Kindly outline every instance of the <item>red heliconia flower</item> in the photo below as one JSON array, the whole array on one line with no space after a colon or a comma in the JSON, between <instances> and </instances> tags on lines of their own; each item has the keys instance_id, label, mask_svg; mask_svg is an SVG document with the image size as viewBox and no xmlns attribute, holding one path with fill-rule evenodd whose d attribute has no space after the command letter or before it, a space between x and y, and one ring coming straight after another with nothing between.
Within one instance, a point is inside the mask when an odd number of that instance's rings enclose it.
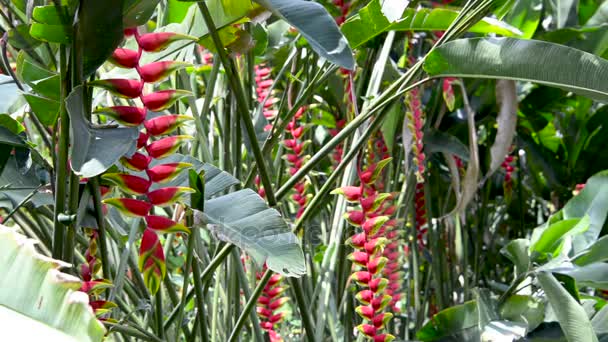
<instances>
[{"instance_id":1,"label":"red heliconia flower","mask_svg":"<svg viewBox=\"0 0 608 342\"><path fill-rule=\"evenodd\" d=\"M150 229L145 229L143 235L140 248L138 265L143 274L146 285L153 296L158 290L162 281L166 274L166 264L163 249L157 234Z\"/></svg>"},{"instance_id":2,"label":"red heliconia flower","mask_svg":"<svg viewBox=\"0 0 608 342\"><path fill-rule=\"evenodd\" d=\"M152 204L141 200L126 198L110 198L103 200L103 203L111 205L115 207L125 215L133 217L143 217L147 215L150 211L152 207Z\"/></svg>"},{"instance_id":3,"label":"red heliconia flower","mask_svg":"<svg viewBox=\"0 0 608 342\"><path fill-rule=\"evenodd\" d=\"M187 187L165 187L167 188L162 188L149 192L147 195L148 198L153 205L160 206L164 206L171 205L175 203L181 199L185 194L196 192L192 189Z\"/></svg>"},{"instance_id":4,"label":"red heliconia flower","mask_svg":"<svg viewBox=\"0 0 608 342\"><path fill-rule=\"evenodd\" d=\"M161 164L147 170L146 171L149 178L152 182L162 183L170 181L173 179L184 169L193 166L189 163L168 163L166 164Z\"/></svg>"},{"instance_id":5,"label":"red heliconia flower","mask_svg":"<svg viewBox=\"0 0 608 342\"><path fill-rule=\"evenodd\" d=\"M123 165L129 169L138 172L142 171L147 170L152 158L149 156L139 152L135 152L131 157L122 157L120 160Z\"/></svg>"},{"instance_id":6,"label":"red heliconia flower","mask_svg":"<svg viewBox=\"0 0 608 342\"><path fill-rule=\"evenodd\" d=\"M364 223L365 219L365 215L362 211L352 210L354 211L350 211L345 214L345 217L349 222L350 223L355 226L359 226Z\"/></svg>"},{"instance_id":7,"label":"red heliconia flower","mask_svg":"<svg viewBox=\"0 0 608 342\"><path fill-rule=\"evenodd\" d=\"M149 215L145 217L145 220L148 228L161 233L175 233L177 232L190 233L190 231L187 227L180 223L174 221L164 216Z\"/></svg>"},{"instance_id":8,"label":"red heliconia flower","mask_svg":"<svg viewBox=\"0 0 608 342\"><path fill-rule=\"evenodd\" d=\"M162 115L164 116L159 116L144 122L144 126L147 132L152 136L166 135L172 132L180 126L187 121L192 120L192 117L184 115Z\"/></svg>"},{"instance_id":9,"label":"red heliconia flower","mask_svg":"<svg viewBox=\"0 0 608 342\"><path fill-rule=\"evenodd\" d=\"M455 97L453 88L453 84L457 81L457 79L452 77L448 77L443 79L442 89L443 91L443 97L447 107L450 112L454 110L455 104Z\"/></svg>"},{"instance_id":10,"label":"red heliconia flower","mask_svg":"<svg viewBox=\"0 0 608 342\"><path fill-rule=\"evenodd\" d=\"M136 34L138 31L137 27L132 27L130 28L126 28L123 30L123 34L127 37L130 37Z\"/></svg>"},{"instance_id":11,"label":"red heliconia flower","mask_svg":"<svg viewBox=\"0 0 608 342\"><path fill-rule=\"evenodd\" d=\"M359 201L362 191L361 187L357 186L343 186L345 187L337 188L330 193L335 194L339 194L344 196L347 201L351 202L355 202Z\"/></svg>"},{"instance_id":12,"label":"red heliconia flower","mask_svg":"<svg viewBox=\"0 0 608 342\"><path fill-rule=\"evenodd\" d=\"M165 49L173 42L180 40L199 40L195 37L189 36L181 34L170 32L156 32L142 35L137 39L139 45L144 51L151 52L157 52L161 51Z\"/></svg>"},{"instance_id":13,"label":"red heliconia flower","mask_svg":"<svg viewBox=\"0 0 608 342\"><path fill-rule=\"evenodd\" d=\"M135 68L138 64L140 56L138 51L122 48L117 48L109 59L109 61L116 65L120 67L127 68Z\"/></svg>"},{"instance_id":14,"label":"red heliconia flower","mask_svg":"<svg viewBox=\"0 0 608 342\"><path fill-rule=\"evenodd\" d=\"M142 195L147 193L151 183L150 181L141 177L132 175L125 173L107 173L102 176L102 178L109 181L114 184L118 186L127 193L134 195Z\"/></svg>"},{"instance_id":15,"label":"red heliconia flower","mask_svg":"<svg viewBox=\"0 0 608 342\"><path fill-rule=\"evenodd\" d=\"M137 148L139 149L145 146L146 146L147 142L149 138L149 135L145 133L141 132L140 131L137 141Z\"/></svg>"},{"instance_id":16,"label":"red heliconia flower","mask_svg":"<svg viewBox=\"0 0 608 342\"><path fill-rule=\"evenodd\" d=\"M175 152L184 142L192 139L192 137L185 135L178 136L170 136L156 141L146 146L146 150L151 157L157 159L161 159L166 157Z\"/></svg>"},{"instance_id":17,"label":"red heliconia flower","mask_svg":"<svg viewBox=\"0 0 608 342\"><path fill-rule=\"evenodd\" d=\"M146 118L147 112L145 108L136 107L130 106L115 106L113 107L101 108L94 111L93 114L104 115L111 117L120 123L126 126L138 126L143 123Z\"/></svg>"},{"instance_id":18,"label":"red heliconia flower","mask_svg":"<svg viewBox=\"0 0 608 342\"><path fill-rule=\"evenodd\" d=\"M156 62L150 63L140 67L138 71L140 76L145 82L150 83L154 83L159 81L167 77L172 73L180 68L190 65L184 62L168 61L160 61Z\"/></svg>"},{"instance_id":19,"label":"red heliconia flower","mask_svg":"<svg viewBox=\"0 0 608 342\"><path fill-rule=\"evenodd\" d=\"M159 91L143 96L142 100L144 104L149 110L154 111L161 111L166 109L173 105L177 100L184 96L191 95L191 93L187 91L183 90L163 90Z\"/></svg>"},{"instance_id":20,"label":"red heliconia flower","mask_svg":"<svg viewBox=\"0 0 608 342\"><path fill-rule=\"evenodd\" d=\"M127 98L135 98L140 96L143 85L143 83L138 80L122 79L106 79L102 80L97 80L87 83L92 86L100 87L109 91L115 95L120 97Z\"/></svg>"}]
</instances>

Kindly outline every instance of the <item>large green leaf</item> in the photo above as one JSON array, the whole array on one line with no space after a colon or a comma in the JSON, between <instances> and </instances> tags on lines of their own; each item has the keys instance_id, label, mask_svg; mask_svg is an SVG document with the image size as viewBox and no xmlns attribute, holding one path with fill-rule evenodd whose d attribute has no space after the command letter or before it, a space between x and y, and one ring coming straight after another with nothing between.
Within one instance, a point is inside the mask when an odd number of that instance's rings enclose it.
<instances>
[{"instance_id":1,"label":"large green leaf","mask_svg":"<svg viewBox=\"0 0 608 342\"><path fill-rule=\"evenodd\" d=\"M589 228L589 219L587 215L584 219L576 218L560 220L545 227L539 228L542 232L538 233L534 233L530 247L530 254L537 253L544 255L545 253L558 254L561 247L561 243L566 236L570 236L574 234L580 233Z\"/></svg>"},{"instance_id":2,"label":"large green leaf","mask_svg":"<svg viewBox=\"0 0 608 342\"><path fill-rule=\"evenodd\" d=\"M587 248L596 241L605 225L608 214L608 171L602 171L587 180L585 187L580 193L569 201L561 211L564 219L581 218L585 216L589 216L589 228L582 234L575 237L573 242L574 252L578 253Z\"/></svg>"},{"instance_id":3,"label":"large green leaf","mask_svg":"<svg viewBox=\"0 0 608 342\"><path fill-rule=\"evenodd\" d=\"M542 9L543 9L543 0L515 0L510 10L502 20L511 25L519 29L522 33L521 37L528 39L533 36L540 22Z\"/></svg>"},{"instance_id":4,"label":"large green leaf","mask_svg":"<svg viewBox=\"0 0 608 342\"><path fill-rule=\"evenodd\" d=\"M566 263L565 263L560 267L555 267L552 271L557 273L564 274L573 278L578 286L586 286L599 289L608 290L608 263L598 262L580 267Z\"/></svg>"},{"instance_id":5,"label":"large green leaf","mask_svg":"<svg viewBox=\"0 0 608 342\"><path fill-rule=\"evenodd\" d=\"M306 273L306 268L303 253L296 236L288 226L277 210L269 208L265 202L257 193L250 189L245 189L209 200L205 203L204 212L195 211L195 226L200 226L204 224L221 240L232 243L241 248L254 258L259 265L266 263L267 267L273 271L288 276L299 276Z\"/></svg>"},{"instance_id":6,"label":"large green leaf","mask_svg":"<svg viewBox=\"0 0 608 342\"><path fill-rule=\"evenodd\" d=\"M512 295L500 306L500 314L502 319L527 324L528 331L532 331L542 323L545 315L545 302L531 296L521 295Z\"/></svg>"},{"instance_id":7,"label":"large green leaf","mask_svg":"<svg viewBox=\"0 0 608 342\"><path fill-rule=\"evenodd\" d=\"M514 272L516 277L528 271L530 266L530 260L528 252L530 241L527 239L517 239L512 241L502 248L500 252L504 255L514 264L515 268Z\"/></svg>"},{"instance_id":8,"label":"large green leaf","mask_svg":"<svg viewBox=\"0 0 608 342\"><path fill-rule=\"evenodd\" d=\"M0 279L0 316L2 320L3 336L19 336L19 340L30 340L27 336L54 341L102 341L106 330L96 318L88 303L88 294L77 291L81 286L80 280L57 269L69 265L38 254L34 246L35 242L7 227L0 225L0 271L3 275Z\"/></svg>"},{"instance_id":9,"label":"large green leaf","mask_svg":"<svg viewBox=\"0 0 608 342\"><path fill-rule=\"evenodd\" d=\"M108 8L117 9L123 8L124 0L85 0L80 2L78 13L78 22L75 32L75 39L77 54L81 59L82 71L81 77L84 79L89 76L110 57L115 49L124 38L122 22L123 23L122 11L118 10L107 10Z\"/></svg>"},{"instance_id":10,"label":"large green leaf","mask_svg":"<svg viewBox=\"0 0 608 342\"><path fill-rule=\"evenodd\" d=\"M95 128L91 127L91 123L85 119L83 106L84 100L83 87L78 85L66 99L66 107L70 115L71 134L72 140L70 152L71 160L71 167L75 173L83 177L94 177L104 172L121 158L122 156L131 154L135 151L137 138L139 134L137 127L99 128Z\"/></svg>"},{"instance_id":11,"label":"large green leaf","mask_svg":"<svg viewBox=\"0 0 608 342\"><path fill-rule=\"evenodd\" d=\"M588 342L598 341L590 322L584 309L564 288L551 273L541 272L537 274L537 278L547 297L549 302L553 308L558 321L564 333L569 341L590 341Z\"/></svg>"},{"instance_id":12,"label":"large green leaf","mask_svg":"<svg viewBox=\"0 0 608 342\"><path fill-rule=\"evenodd\" d=\"M356 48L380 34L391 30L404 31L443 31L447 29L451 23L458 15L458 11L441 8L430 9L426 8L415 9L411 8L406 9L401 18L395 22L388 19L383 11L379 0L374 0L356 14L350 18L342 25L341 29L351 45L352 48ZM522 33L517 29L497 20L489 18L484 18L469 29L470 32L479 33L494 33L506 36L518 36Z\"/></svg>"},{"instance_id":13,"label":"large green leaf","mask_svg":"<svg viewBox=\"0 0 608 342\"><path fill-rule=\"evenodd\" d=\"M307 40L313 49L322 57L337 65L347 69L354 70L355 63L351 49L346 39L342 34L334 20L328 13L322 5L311 1L297 0L254 0L296 28Z\"/></svg>"},{"instance_id":14,"label":"large green leaf","mask_svg":"<svg viewBox=\"0 0 608 342\"><path fill-rule=\"evenodd\" d=\"M479 321L478 307L476 301L468 301L468 302L445 309L441 311L437 314L417 332L416 339L423 341L434 341L460 334L469 329L474 329L479 334L479 330L477 326Z\"/></svg>"},{"instance_id":15,"label":"large green leaf","mask_svg":"<svg viewBox=\"0 0 608 342\"><path fill-rule=\"evenodd\" d=\"M579 266L583 266L597 262L602 261L608 260L608 236L604 236L599 239L592 245L587 249L582 252L573 258L573 262Z\"/></svg>"},{"instance_id":16,"label":"large green leaf","mask_svg":"<svg viewBox=\"0 0 608 342\"><path fill-rule=\"evenodd\" d=\"M15 156L10 156L7 161L0 175L0 187L4 187L0 192L0 207L4 207L11 209L16 206L29 196L34 191L42 185L49 181L47 174L37 168L36 164L27 170L22 170L19 166ZM34 195L30 200L35 207L53 204L53 197L51 193L41 191Z\"/></svg>"},{"instance_id":17,"label":"large green leaf","mask_svg":"<svg viewBox=\"0 0 608 342\"><path fill-rule=\"evenodd\" d=\"M561 45L540 41L511 38L473 38L471 39L461 39L449 42L432 51L426 58L424 68L429 75L437 77L463 77L509 79L534 82L556 87L583 95L601 101L608 101L608 84L604 81L608 76L608 61L589 53Z\"/></svg>"},{"instance_id":18,"label":"large green leaf","mask_svg":"<svg viewBox=\"0 0 608 342\"><path fill-rule=\"evenodd\" d=\"M123 6L123 12L122 17L124 27L127 28L133 27L145 24L150 18L153 14L160 0L125 0Z\"/></svg>"}]
</instances>

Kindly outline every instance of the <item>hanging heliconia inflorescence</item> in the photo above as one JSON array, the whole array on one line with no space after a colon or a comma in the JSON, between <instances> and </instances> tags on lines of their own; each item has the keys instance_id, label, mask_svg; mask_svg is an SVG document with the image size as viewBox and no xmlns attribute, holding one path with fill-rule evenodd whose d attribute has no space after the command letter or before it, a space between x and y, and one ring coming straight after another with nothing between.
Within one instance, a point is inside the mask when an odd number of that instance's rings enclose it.
<instances>
[{"instance_id":1,"label":"hanging heliconia inflorescence","mask_svg":"<svg viewBox=\"0 0 608 342\"><path fill-rule=\"evenodd\" d=\"M284 157L289 166L289 174L292 176L299 171L309 157L305 152L305 148L309 143L309 141L303 139L304 127L301 123L301 121L306 110L306 107L302 107L297 110L292 121L286 127L289 137L284 140L283 143L288 152ZM296 219L299 219L303 213L310 198L310 196L307 192L307 184L305 178L294 185L294 194L290 197L295 203L297 209L296 214Z\"/></svg>"},{"instance_id":2,"label":"hanging heliconia inflorescence","mask_svg":"<svg viewBox=\"0 0 608 342\"><path fill-rule=\"evenodd\" d=\"M359 232L349 238L348 243L355 250L349 257L357 269L352 275L352 279L363 289L357 293L356 298L360 304L355 310L362 317L363 321L357 328L361 334L374 341L391 341L395 337L383 331L393 315L385 311L392 301L392 297L387 290L389 283L384 270L388 260L384 253L384 249L389 242L385 235L395 224L385 212L391 213L395 210L389 206L385 207L384 203L393 196L377 191L374 185L385 167L391 159L384 159L376 163L369 164L366 169L358 171L360 184L356 186L348 186L336 189L333 193L343 195L348 202L352 203L358 207L345 213L345 217L350 224L358 228Z\"/></svg>"},{"instance_id":3,"label":"hanging heliconia inflorescence","mask_svg":"<svg viewBox=\"0 0 608 342\"><path fill-rule=\"evenodd\" d=\"M279 274L273 274L268 282L265 286L260 297L258 298L256 311L260 319L260 325L263 330L267 331L269 338L271 342L279 342L284 340L282 338L275 329L277 324L281 322L284 316L284 312L277 312L288 300L290 298L282 296L286 288L282 286L283 276ZM263 275L264 272L257 272L256 277L259 281ZM263 270L266 270L265 265Z\"/></svg>"},{"instance_id":4,"label":"hanging heliconia inflorescence","mask_svg":"<svg viewBox=\"0 0 608 342\"><path fill-rule=\"evenodd\" d=\"M103 321L109 320L102 316L117 305L113 303L102 299L99 297L103 291L112 286L109 280L97 278L97 274L99 274L101 269L101 264L98 259L98 245L97 247L99 236L97 230L91 229L85 229L85 232L89 239L89 245L85 253L85 263L81 264L80 268L80 272L83 282L80 291L87 293L89 297L89 305L93 310L98 318Z\"/></svg>"},{"instance_id":5,"label":"hanging heliconia inflorescence","mask_svg":"<svg viewBox=\"0 0 608 342\"><path fill-rule=\"evenodd\" d=\"M135 197L122 197L105 199L104 203L114 206L126 216L144 218L146 225L140 245L139 266L147 286L153 295L157 292L166 273L165 257L158 233L181 232L190 231L184 225L167 217L154 215L152 211L154 207L161 207L176 204L184 195L194 191L188 187L159 186L174 179L180 172L192 165L185 163L157 163L151 167L154 160L160 160L173 154L184 143L192 138L188 135L169 135L191 118L187 116L174 114L166 115L162 114L148 119L148 112L162 112L169 108L180 98L189 93L182 90L170 89L144 93L145 84L153 84L163 80L173 72L188 64L174 61L162 61L139 65L143 52L158 52L164 50L173 42L180 40L197 40L193 37L169 32L163 32L140 34L137 28L125 29L125 37L134 37L138 46L137 50L117 47L109 61L119 67L137 70L140 79L108 79L92 81L90 85L106 89L116 96L129 99L140 99L143 106L115 106L96 109L94 114L107 116L126 126L145 128L145 132L141 132L137 141L137 152L130 156L124 156L120 161L124 168L123 172L107 173L102 176L104 180L116 186L125 193ZM139 175L131 174L138 171ZM145 177L140 172L145 172Z\"/></svg>"},{"instance_id":6,"label":"hanging heliconia inflorescence","mask_svg":"<svg viewBox=\"0 0 608 342\"><path fill-rule=\"evenodd\" d=\"M415 166L416 180L414 199L415 223L418 242L420 246L424 246L424 241L427 230L426 226L427 220L426 213L424 188L426 165L426 158L424 153L423 136L424 114L422 108L420 96L418 88L414 88L408 93L407 100L407 112L406 117L408 121L408 127L412 134L412 147L413 161Z\"/></svg>"},{"instance_id":7,"label":"hanging heliconia inflorescence","mask_svg":"<svg viewBox=\"0 0 608 342\"><path fill-rule=\"evenodd\" d=\"M349 0L334 0L333 2L336 7L338 7L340 14L339 16L335 18L336 23L340 26L346 20L346 16L347 16L350 10L351 5L351 1Z\"/></svg>"},{"instance_id":8,"label":"hanging heliconia inflorescence","mask_svg":"<svg viewBox=\"0 0 608 342\"><path fill-rule=\"evenodd\" d=\"M513 178L512 174L516 168L512 165L516 161L515 157L509 154L505 157L504 161L500 164L505 173L505 176L503 180L503 186L505 197L510 198L511 196L513 184Z\"/></svg>"}]
</instances>

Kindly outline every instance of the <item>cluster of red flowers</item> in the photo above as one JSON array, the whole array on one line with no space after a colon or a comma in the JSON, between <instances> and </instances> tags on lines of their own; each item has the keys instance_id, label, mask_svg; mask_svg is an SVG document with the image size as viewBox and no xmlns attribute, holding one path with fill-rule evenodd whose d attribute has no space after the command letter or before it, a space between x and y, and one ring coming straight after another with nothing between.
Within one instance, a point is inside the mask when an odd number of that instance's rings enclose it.
<instances>
[{"instance_id":1,"label":"cluster of red flowers","mask_svg":"<svg viewBox=\"0 0 608 342\"><path fill-rule=\"evenodd\" d=\"M347 15L350 10L351 4L349 0L334 0L333 2L335 6L337 6L341 13L336 19L335 18L337 24L340 25L346 20Z\"/></svg>"},{"instance_id":2,"label":"cluster of red flowers","mask_svg":"<svg viewBox=\"0 0 608 342\"><path fill-rule=\"evenodd\" d=\"M153 160L160 160L172 154L191 137L182 135L169 135L190 118L182 115L149 115L149 111L162 113L188 92L173 89L157 91L145 95L143 90L146 83L153 84L164 79L177 69L183 67L185 63L166 61L155 62L143 65L139 63L143 52L156 52L164 50L174 41L194 38L188 36L167 32L140 34L137 28L125 29L125 37L134 37L139 50L117 48L110 59L112 63L122 68L135 69L140 76L140 80L126 79L107 79L90 82L90 85L106 89L118 97L133 99L139 98L144 106L116 106L98 109L93 113L110 117L125 126L137 127L144 126L145 132L141 132L137 141L137 152L120 160L125 169L123 172L103 174L103 179L119 188L125 193L139 198L124 197L104 199L104 203L114 206L125 215L145 219L147 227L144 231L140 248L139 266L149 289L153 294L157 292L166 273L165 257L158 233L189 231L184 225L169 218L150 214L154 206L169 206L179 201L183 195L193 191L186 187L161 187L160 184L173 180L182 170L192 165L187 163L157 163L152 167ZM127 170L134 172L145 172L146 176L130 174Z\"/></svg>"},{"instance_id":3,"label":"cluster of red flowers","mask_svg":"<svg viewBox=\"0 0 608 342\"><path fill-rule=\"evenodd\" d=\"M392 266L386 267L389 262L389 257L396 257L394 249L398 248L397 244L388 249L386 247L393 242L387 238L396 226L396 220L390 218L396 209L388 202L392 198L391 194L379 192L374 185L390 159L385 159L377 163L372 163L364 170L359 171L360 186L341 187L333 192L343 195L347 201L358 204L358 208L346 212L345 217L351 225L358 227L362 230L352 236L348 241L355 251L348 256L359 269L353 273L352 278L363 289L355 295L361 305L356 308L356 312L361 316L364 322L356 327L363 335L375 341L392 341L395 337L382 331L393 315L385 310L393 301L397 301L399 297L394 297L396 288L389 286L389 279L385 278Z\"/></svg>"},{"instance_id":4,"label":"cluster of red flowers","mask_svg":"<svg viewBox=\"0 0 608 342\"><path fill-rule=\"evenodd\" d=\"M419 90L415 88L408 95L408 110L407 114L408 126L413 135L412 150L414 157L414 162L416 169L416 174L417 182L415 186L415 195L414 203L416 228L418 233L417 238L420 246L424 246L424 237L427 231L425 226L427 222L424 192L424 186L426 166L426 157L423 151L424 147L423 142L423 130L424 120L420 97Z\"/></svg>"},{"instance_id":5,"label":"cluster of red flowers","mask_svg":"<svg viewBox=\"0 0 608 342\"><path fill-rule=\"evenodd\" d=\"M286 288L282 286L283 275L277 274L273 274L263 290L262 295L258 298L257 307L257 313L261 320L260 324L261 328L268 332L269 338L271 342L278 342L283 340L275 330L275 325L281 322L284 316L283 312L279 313L275 312L278 310L288 301L288 297L281 297ZM257 276L258 282L264 273L262 272L258 272Z\"/></svg>"},{"instance_id":6,"label":"cluster of red flowers","mask_svg":"<svg viewBox=\"0 0 608 342\"><path fill-rule=\"evenodd\" d=\"M515 169L513 165L514 161L515 161L515 157L511 155L507 155L501 165L502 168L505 172L505 176L503 181L503 185L504 191L506 196L510 196L510 195L512 191L513 181L512 174Z\"/></svg>"}]
</instances>

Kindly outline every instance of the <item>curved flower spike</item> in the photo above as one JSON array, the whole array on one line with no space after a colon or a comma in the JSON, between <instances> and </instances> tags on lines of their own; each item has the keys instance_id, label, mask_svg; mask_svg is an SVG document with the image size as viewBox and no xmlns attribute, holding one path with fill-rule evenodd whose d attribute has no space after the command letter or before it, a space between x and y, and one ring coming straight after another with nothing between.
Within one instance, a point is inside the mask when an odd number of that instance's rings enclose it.
<instances>
[{"instance_id":1,"label":"curved flower spike","mask_svg":"<svg viewBox=\"0 0 608 342\"><path fill-rule=\"evenodd\" d=\"M161 51L165 49L173 42L181 40L191 40L195 41L199 40L195 37L171 32L156 32L142 35L138 38L138 44L144 51L149 52L157 52Z\"/></svg>"},{"instance_id":2,"label":"curved flower spike","mask_svg":"<svg viewBox=\"0 0 608 342\"><path fill-rule=\"evenodd\" d=\"M161 111L166 109L173 105L180 98L191 94L190 92L183 90L165 90L159 91L143 96L142 100L144 104L149 110L154 111Z\"/></svg>"},{"instance_id":3,"label":"curved flower spike","mask_svg":"<svg viewBox=\"0 0 608 342\"><path fill-rule=\"evenodd\" d=\"M106 79L102 80L96 80L88 83L89 85L99 87L107 90L117 96L125 98L135 98L140 96L143 85L143 83L138 80L122 79Z\"/></svg>"},{"instance_id":4,"label":"curved flower spike","mask_svg":"<svg viewBox=\"0 0 608 342\"><path fill-rule=\"evenodd\" d=\"M120 160L123 165L129 169L138 172L142 171L147 170L152 158L150 156L143 154L139 152L136 152L129 158L123 156Z\"/></svg>"},{"instance_id":5,"label":"curved flower spike","mask_svg":"<svg viewBox=\"0 0 608 342\"><path fill-rule=\"evenodd\" d=\"M148 192L147 196L151 204L158 206L164 206L171 205L179 201L186 194L195 192L194 190L188 187L167 187Z\"/></svg>"},{"instance_id":6,"label":"curved flower spike","mask_svg":"<svg viewBox=\"0 0 608 342\"><path fill-rule=\"evenodd\" d=\"M157 234L150 229L145 229L143 235L140 248L138 265L144 277L144 281L150 292L153 296L159 290L160 285L166 274L166 264L163 249Z\"/></svg>"},{"instance_id":7,"label":"curved flower spike","mask_svg":"<svg viewBox=\"0 0 608 342\"><path fill-rule=\"evenodd\" d=\"M142 195L147 193L151 184L149 180L136 176L124 173L107 173L102 176L102 178L109 181L114 184L118 186L127 193L134 195Z\"/></svg>"},{"instance_id":8,"label":"curved flower spike","mask_svg":"<svg viewBox=\"0 0 608 342\"><path fill-rule=\"evenodd\" d=\"M172 73L177 70L183 67L190 65L189 63L173 61L161 61L150 63L140 67L139 72L140 75L143 80L148 83L153 83L161 80L167 77Z\"/></svg>"},{"instance_id":9,"label":"curved flower spike","mask_svg":"<svg viewBox=\"0 0 608 342\"><path fill-rule=\"evenodd\" d=\"M145 121L147 112L145 108L136 107L130 106L115 106L111 107L100 108L94 111L93 114L109 116L125 126L138 126Z\"/></svg>"},{"instance_id":10,"label":"curved flower spike","mask_svg":"<svg viewBox=\"0 0 608 342\"><path fill-rule=\"evenodd\" d=\"M190 233L190 229L180 223L174 221L164 216L149 215L145 217L148 228L161 233L174 233L179 232Z\"/></svg>"},{"instance_id":11,"label":"curved flower spike","mask_svg":"<svg viewBox=\"0 0 608 342\"><path fill-rule=\"evenodd\" d=\"M148 214L152 207L150 203L140 200L127 198L110 198L103 200L103 203L111 205L117 208L122 213L127 216L134 217L143 217Z\"/></svg>"},{"instance_id":12,"label":"curved flower spike","mask_svg":"<svg viewBox=\"0 0 608 342\"><path fill-rule=\"evenodd\" d=\"M194 139L190 136L184 135L177 136L172 136L161 139L153 142L145 147L151 157L157 159L161 159L173 153L185 142L189 140Z\"/></svg>"},{"instance_id":13,"label":"curved flower spike","mask_svg":"<svg viewBox=\"0 0 608 342\"><path fill-rule=\"evenodd\" d=\"M122 48L117 48L109 59L109 61L119 67L126 68L134 68L137 66L140 57L138 51Z\"/></svg>"},{"instance_id":14,"label":"curved flower spike","mask_svg":"<svg viewBox=\"0 0 608 342\"><path fill-rule=\"evenodd\" d=\"M164 115L148 120L144 121L144 126L149 134L153 136L165 135L170 133L179 127L185 122L193 119L192 117L185 115Z\"/></svg>"},{"instance_id":15,"label":"curved flower spike","mask_svg":"<svg viewBox=\"0 0 608 342\"><path fill-rule=\"evenodd\" d=\"M173 180L183 169L193 166L189 163L168 163L155 166L145 171L152 182L164 183Z\"/></svg>"}]
</instances>

